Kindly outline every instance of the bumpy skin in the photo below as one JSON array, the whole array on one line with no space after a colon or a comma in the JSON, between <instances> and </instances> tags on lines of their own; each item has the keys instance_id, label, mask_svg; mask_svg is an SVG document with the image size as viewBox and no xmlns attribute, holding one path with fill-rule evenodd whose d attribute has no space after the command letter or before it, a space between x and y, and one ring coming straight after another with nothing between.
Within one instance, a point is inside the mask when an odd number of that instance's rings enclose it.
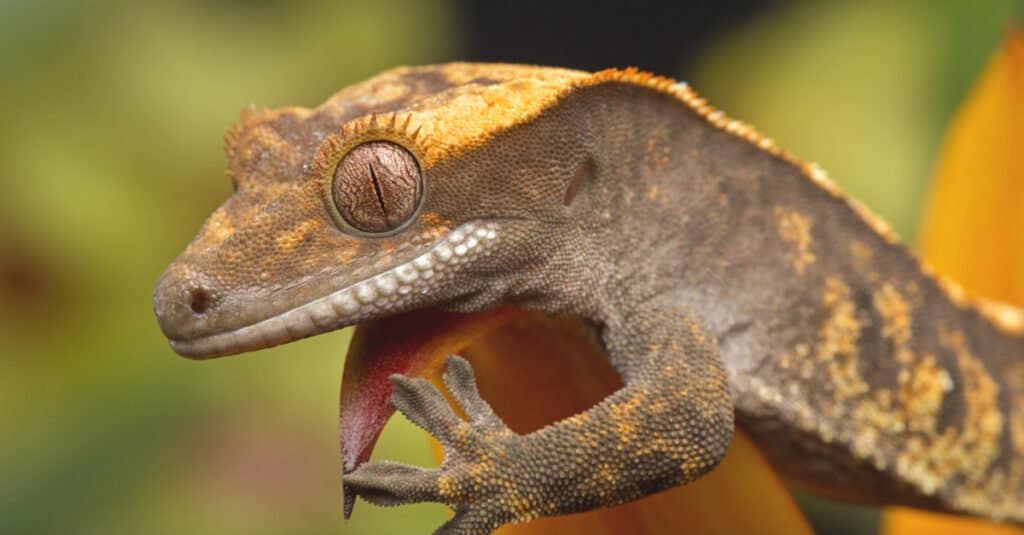
<instances>
[{"instance_id":1,"label":"bumpy skin","mask_svg":"<svg viewBox=\"0 0 1024 535\"><path fill-rule=\"evenodd\" d=\"M423 381L395 378L395 403L408 417L440 438L448 458L437 471L370 462L344 479L366 499L385 504L440 500L458 513L442 533L486 533L505 523L617 504L697 479L721 460L736 420L748 429L780 470L825 492L854 499L904 504L1024 522L1024 320L1018 309L967 300L956 286L933 277L868 211L841 195L818 167L801 163L749 128L715 111L683 84L633 71L582 72L523 66L454 64L392 70L341 92L319 108L250 112L228 139L230 169L238 188L158 282L154 304L162 327L179 353L202 358L253 349L428 305L470 312L508 303L581 318L593 325L626 386L588 411L522 437L507 430L477 395L467 363L451 360L446 383L471 419L459 420L436 391ZM423 204L406 225L385 236L365 235L345 226L326 192L337 163L353 146L376 139L398 143L416 157L424 176Z\"/></svg>"}]
</instances>

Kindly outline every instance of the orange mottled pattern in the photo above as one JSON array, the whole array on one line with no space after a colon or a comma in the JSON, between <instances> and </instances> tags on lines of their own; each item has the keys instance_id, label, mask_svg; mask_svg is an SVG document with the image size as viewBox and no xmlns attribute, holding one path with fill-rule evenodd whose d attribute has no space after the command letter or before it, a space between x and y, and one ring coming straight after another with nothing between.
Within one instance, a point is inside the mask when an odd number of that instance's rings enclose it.
<instances>
[{"instance_id":1,"label":"orange mottled pattern","mask_svg":"<svg viewBox=\"0 0 1024 535\"><path fill-rule=\"evenodd\" d=\"M1012 29L950 125L938 164L919 242L922 253L938 273L958 280L971 295L1002 300L1017 306L1024 304L1024 216L1024 160L1020 156L1020 147L1024 140L1024 33L1019 29ZM886 511L883 528L884 535L922 535L934 533L984 535L1007 535L1024 533L1020 528L978 520L900 508ZM991 308L990 318L1003 315L1007 324L1019 323L1020 309L1007 307ZM1024 432L1024 398L1009 422L1015 437Z\"/></svg>"}]
</instances>

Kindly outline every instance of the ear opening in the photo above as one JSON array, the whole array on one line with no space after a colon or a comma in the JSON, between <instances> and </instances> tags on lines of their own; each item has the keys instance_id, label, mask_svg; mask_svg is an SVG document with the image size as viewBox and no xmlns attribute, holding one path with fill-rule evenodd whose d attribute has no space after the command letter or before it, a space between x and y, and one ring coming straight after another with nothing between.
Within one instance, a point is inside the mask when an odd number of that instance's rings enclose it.
<instances>
[{"instance_id":1,"label":"ear opening","mask_svg":"<svg viewBox=\"0 0 1024 535\"><path fill-rule=\"evenodd\" d=\"M580 164L567 186L563 199L563 206L570 206L577 195L583 183L593 172L594 168L594 164L592 156L587 156Z\"/></svg>"}]
</instances>

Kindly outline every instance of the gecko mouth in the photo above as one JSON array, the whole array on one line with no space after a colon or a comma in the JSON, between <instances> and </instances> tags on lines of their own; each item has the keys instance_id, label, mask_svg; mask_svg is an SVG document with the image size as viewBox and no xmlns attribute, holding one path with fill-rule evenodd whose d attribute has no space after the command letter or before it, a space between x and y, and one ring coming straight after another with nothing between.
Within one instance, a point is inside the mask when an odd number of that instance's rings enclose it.
<instances>
[{"instance_id":1,"label":"gecko mouth","mask_svg":"<svg viewBox=\"0 0 1024 535\"><path fill-rule=\"evenodd\" d=\"M494 245L499 230L496 223L470 223L462 225L415 258L397 266L276 315L233 330L190 339L169 339L170 346L178 354L192 358L207 358L230 355L274 346L352 325L363 321L412 309L420 305L425 296L430 295L465 264Z\"/></svg>"}]
</instances>

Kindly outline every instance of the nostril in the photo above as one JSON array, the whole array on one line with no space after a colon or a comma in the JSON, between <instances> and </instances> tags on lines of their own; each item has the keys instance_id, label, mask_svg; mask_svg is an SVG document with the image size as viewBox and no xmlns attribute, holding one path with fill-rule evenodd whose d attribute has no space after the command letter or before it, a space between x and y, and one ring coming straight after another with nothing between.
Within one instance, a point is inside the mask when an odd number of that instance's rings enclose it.
<instances>
[{"instance_id":1,"label":"nostril","mask_svg":"<svg viewBox=\"0 0 1024 535\"><path fill-rule=\"evenodd\" d=\"M203 314L209 310L211 299L209 293L205 290L201 288L195 288L190 291L189 296L189 304L192 311L196 314Z\"/></svg>"}]
</instances>

